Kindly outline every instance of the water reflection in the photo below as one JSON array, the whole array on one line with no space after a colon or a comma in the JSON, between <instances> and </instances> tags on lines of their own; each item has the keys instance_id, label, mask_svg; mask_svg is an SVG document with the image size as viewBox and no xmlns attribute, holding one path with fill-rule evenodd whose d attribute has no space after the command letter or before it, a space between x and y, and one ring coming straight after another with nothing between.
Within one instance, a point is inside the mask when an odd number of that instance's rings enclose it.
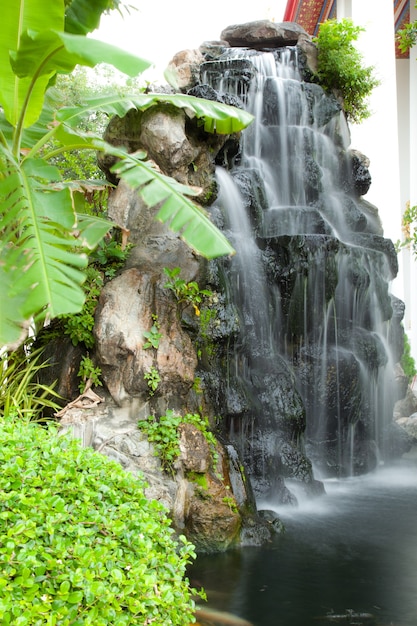
<instances>
[{"instance_id":1,"label":"water reflection","mask_svg":"<svg viewBox=\"0 0 417 626\"><path fill-rule=\"evenodd\" d=\"M207 588L210 606L247 619L257 626L323 626L331 624L376 624L386 626L417 626L417 470L415 464L410 468L399 467L383 470L373 475L342 481L326 481L327 496L301 503L297 509L276 507L288 530L272 543L261 548L247 548L225 554L199 557L190 574L191 579ZM268 503L268 508L273 508L273 503Z\"/></svg>"}]
</instances>

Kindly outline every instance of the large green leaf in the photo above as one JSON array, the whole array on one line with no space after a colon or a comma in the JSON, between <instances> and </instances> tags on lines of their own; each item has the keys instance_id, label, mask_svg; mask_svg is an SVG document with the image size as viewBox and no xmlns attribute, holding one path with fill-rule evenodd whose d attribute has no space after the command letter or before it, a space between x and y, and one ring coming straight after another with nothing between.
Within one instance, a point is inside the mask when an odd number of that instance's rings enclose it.
<instances>
[{"instance_id":1,"label":"large green leaf","mask_svg":"<svg viewBox=\"0 0 417 626\"><path fill-rule=\"evenodd\" d=\"M83 115L100 110L112 115L125 116L128 111L134 108L141 110L145 110L159 103L166 103L187 110L193 115L204 120L204 129L208 132L222 134L228 134L241 131L253 121L254 117L246 111L222 103L206 100L192 96L180 94L139 94L123 95L115 94L110 96L101 96L86 100L84 107L64 107L57 113L57 119L75 125Z\"/></svg>"},{"instance_id":2,"label":"large green leaf","mask_svg":"<svg viewBox=\"0 0 417 626\"><path fill-rule=\"evenodd\" d=\"M109 0L72 0L71 3L66 10L65 23L65 31L74 34L81 34L85 35L97 29L99 25L101 16L109 6Z\"/></svg>"},{"instance_id":3,"label":"large green leaf","mask_svg":"<svg viewBox=\"0 0 417 626\"><path fill-rule=\"evenodd\" d=\"M14 126L18 123L19 116L26 98L31 81L31 77L19 78L15 75L10 64L9 54L18 50L23 33L29 28L36 30L42 30L49 29L62 30L64 25L64 0L55 0L49 4L46 11L44 0L14 0L9 2L2 3L1 11L2 29L0 40L0 103L4 110L7 119ZM44 93L49 81L50 76L44 75L37 83L33 89L31 98L32 106L42 107ZM28 124L36 122L36 116L28 120Z\"/></svg>"},{"instance_id":4,"label":"large green leaf","mask_svg":"<svg viewBox=\"0 0 417 626\"><path fill-rule=\"evenodd\" d=\"M54 125L54 119L56 110L63 103L59 93L55 87L51 87L46 90L42 111L36 123L23 130L21 137L21 148L25 149L29 149L46 137L50 134L50 130ZM0 129L10 146L12 145L15 128L6 120L4 113L0 108Z\"/></svg>"},{"instance_id":5,"label":"large green leaf","mask_svg":"<svg viewBox=\"0 0 417 626\"><path fill-rule=\"evenodd\" d=\"M9 244L4 240L0 241L0 299L1 303L0 310L0 346L17 343L22 336L22 330L25 324L26 320L23 310L26 294L23 292L15 292L14 286L20 273L19 262L20 253L17 249L11 250Z\"/></svg>"},{"instance_id":6,"label":"large green leaf","mask_svg":"<svg viewBox=\"0 0 417 626\"><path fill-rule=\"evenodd\" d=\"M145 60L110 44L85 36L66 33L62 31L51 31L35 32L31 30L22 35L20 47L17 52L11 53L11 64L14 71L19 77L47 74L54 72L71 72L77 64L93 67L100 63L107 63L112 65L120 71L132 77L136 76L151 66L151 62Z\"/></svg>"},{"instance_id":7,"label":"large green leaf","mask_svg":"<svg viewBox=\"0 0 417 626\"><path fill-rule=\"evenodd\" d=\"M23 115L22 127L26 128L36 122L42 110L44 93L51 77L57 72L70 73L77 64L93 67L100 63L107 63L112 65L120 71L130 76L135 77L150 66L150 62L124 51L119 48L85 36L69 34L62 31L50 30L41 32L37 32L31 29L21 34L19 49L10 51L10 64L15 76L22 80L28 78L25 106L17 110L14 102L13 116L9 115L5 109L7 119L13 124L17 123L19 114ZM37 89L40 83L41 89Z\"/></svg>"},{"instance_id":8,"label":"large green leaf","mask_svg":"<svg viewBox=\"0 0 417 626\"><path fill-rule=\"evenodd\" d=\"M185 195L196 195L193 190L161 174L145 161L146 154L129 155L119 149L105 144L96 138L96 148L112 153L120 159L114 170L132 187L136 189L148 206L161 205L157 217L175 232L179 232L184 240L197 252L209 258L233 254L234 250L228 241L210 220L203 210L188 199ZM170 104L186 110L198 118L203 118L205 126L210 132L229 133L240 131L252 122L253 116L244 111L224 104L184 95L144 94L121 97L117 95L90 99L85 107L65 107L58 112L57 119L76 126L81 116L100 110L122 117L133 108L144 110L156 104ZM59 133L69 132L62 128Z\"/></svg>"},{"instance_id":9,"label":"large green leaf","mask_svg":"<svg viewBox=\"0 0 417 626\"><path fill-rule=\"evenodd\" d=\"M69 189L56 187L56 170L41 160L27 159L20 164L15 162L3 149L3 161L7 174L0 178L0 216L4 237L8 244L1 249L0 267L13 278L13 282L9 281L1 289L7 291L8 300L17 303L17 321L35 316L37 319L78 312L84 303L85 296L81 286L85 278L83 270L87 264L87 256L80 250L86 243L93 248L111 227L110 223L99 220L94 225L94 217L84 221L78 220L73 208L72 197ZM8 310L0 309L0 328L10 330L10 306Z\"/></svg>"},{"instance_id":10,"label":"large green leaf","mask_svg":"<svg viewBox=\"0 0 417 626\"><path fill-rule=\"evenodd\" d=\"M112 169L131 186L135 189L148 206L161 205L156 217L171 228L174 232L178 232L187 244L198 253L210 259L225 255L234 254L234 250L230 243L211 221L204 211L188 199L184 194L197 194L194 190L158 172L147 162L141 159L139 154L125 154L114 149L114 153L123 158Z\"/></svg>"},{"instance_id":11,"label":"large green leaf","mask_svg":"<svg viewBox=\"0 0 417 626\"><path fill-rule=\"evenodd\" d=\"M109 145L100 138L80 131L76 132L64 124L57 127L56 137L65 142L67 146L81 148L85 146L112 154L120 160L112 169L133 188L136 189L148 207L161 206L156 218L168 225L175 232L179 232L188 245L198 253L209 258L233 254L234 250L226 238L215 226L202 209L189 200L186 196L199 196L200 190L181 184L174 179L164 175L154 168L145 160L147 156L145 152L137 152L133 155L126 153L123 149ZM77 182L66 183L69 188L75 190Z\"/></svg>"},{"instance_id":12,"label":"large green leaf","mask_svg":"<svg viewBox=\"0 0 417 626\"><path fill-rule=\"evenodd\" d=\"M100 145L97 137L97 148L112 153L120 158L121 162L114 167L117 173L129 183L133 188L137 188L139 193L148 206L161 205L157 218L169 225L174 232L179 232L188 245L207 258L211 258L235 253L232 246L201 209L183 195L193 195L193 191L188 187L181 185L172 179L162 175L149 165L144 159L146 155L129 155L111 146ZM208 131L227 134L240 131L252 122L253 116L245 111L220 103L180 94L139 94L122 97L116 94L111 96L91 98L84 107L64 107L57 114L57 120L76 126L82 116L98 110L122 117L133 108L144 110L158 104L170 104L189 111L191 115L204 119L204 126ZM62 129L56 132L67 132Z\"/></svg>"}]
</instances>

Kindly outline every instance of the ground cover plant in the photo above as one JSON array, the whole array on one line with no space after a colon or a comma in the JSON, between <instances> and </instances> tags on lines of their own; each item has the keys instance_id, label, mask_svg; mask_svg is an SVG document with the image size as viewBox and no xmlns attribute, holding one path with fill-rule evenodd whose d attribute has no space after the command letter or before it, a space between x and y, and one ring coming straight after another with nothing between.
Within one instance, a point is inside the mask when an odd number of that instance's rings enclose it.
<instances>
[{"instance_id":1,"label":"ground cover plant","mask_svg":"<svg viewBox=\"0 0 417 626\"><path fill-rule=\"evenodd\" d=\"M188 625L195 621L192 593L185 575L185 567L195 556L193 546L183 538L175 539L163 506L144 497L142 481L123 470L120 465L90 448L81 448L76 440L59 434L54 426L47 429L25 419L3 418L0 423L0 550L0 623L4 625L94 626L149 625Z\"/></svg>"}]
</instances>

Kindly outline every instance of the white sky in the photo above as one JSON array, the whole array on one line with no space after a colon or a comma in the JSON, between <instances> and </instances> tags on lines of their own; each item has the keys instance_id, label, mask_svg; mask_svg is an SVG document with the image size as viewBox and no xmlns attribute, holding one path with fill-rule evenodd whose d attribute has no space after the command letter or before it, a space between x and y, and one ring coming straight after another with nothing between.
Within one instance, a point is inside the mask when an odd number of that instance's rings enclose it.
<instances>
[{"instance_id":1,"label":"white sky","mask_svg":"<svg viewBox=\"0 0 417 626\"><path fill-rule=\"evenodd\" d=\"M144 75L150 80L162 77L164 70L174 55L181 50L198 48L205 40L219 40L221 31L230 25L265 19L282 22L287 0L211 0L204 2L197 0L129 0L128 4L136 8L128 15L124 14L123 18L116 12L102 18L100 27L92 36L120 47L152 62L156 65L156 71L149 71Z\"/></svg>"}]
</instances>

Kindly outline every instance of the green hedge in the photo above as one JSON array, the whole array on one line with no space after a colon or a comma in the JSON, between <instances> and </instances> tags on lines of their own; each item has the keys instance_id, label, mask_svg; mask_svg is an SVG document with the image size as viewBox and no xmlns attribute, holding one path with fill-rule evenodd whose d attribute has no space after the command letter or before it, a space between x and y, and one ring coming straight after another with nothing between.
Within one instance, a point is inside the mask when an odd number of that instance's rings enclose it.
<instances>
[{"instance_id":1,"label":"green hedge","mask_svg":"<svg viewBox=\"0 0 417 626\"><path fill-rule=\"evenodd\" d=\"M47 429L28 421L6 418L0 424L0 623L4 625L94 625L187 625L194 621L194 604L185 571L187 564L195 557L193 546L182 537L177 542L173 537L165 509L158 503L145 498L141 481L124 471L119 464L65 436L59 436L55 427Z\"/></svg>"}]
</instances>

